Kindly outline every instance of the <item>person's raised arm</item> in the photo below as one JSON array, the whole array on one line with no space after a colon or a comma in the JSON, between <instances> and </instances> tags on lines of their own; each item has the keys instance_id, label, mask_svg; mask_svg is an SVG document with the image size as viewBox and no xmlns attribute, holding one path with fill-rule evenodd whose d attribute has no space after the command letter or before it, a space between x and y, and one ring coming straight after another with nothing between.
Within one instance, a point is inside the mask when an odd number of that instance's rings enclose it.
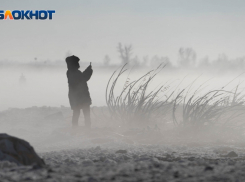
<instances>
[{"instance_id":1,"label":"person's raised arm","mask_svg":"<svg viewBox=\"0 0 245 182\"><path fill-rule=\"evenodd\" d=\"M88 81L91 77L93 72L91 64L91 61L90 64L84 71L83 74L85 80Z\"/></svg>"}]
</instances>

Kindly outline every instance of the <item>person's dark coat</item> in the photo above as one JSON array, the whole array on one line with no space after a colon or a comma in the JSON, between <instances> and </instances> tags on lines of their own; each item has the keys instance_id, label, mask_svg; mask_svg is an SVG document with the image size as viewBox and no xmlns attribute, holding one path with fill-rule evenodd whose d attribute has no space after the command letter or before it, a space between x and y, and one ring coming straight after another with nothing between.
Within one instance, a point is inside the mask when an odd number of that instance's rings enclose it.
<instances>
[{"instance_id":1,"label":"person's dark coat","mask_svg":"<svg viewBox=\"0 0 245 182\"><path fill-rule=\"evenodd\" d=\"M73 70L69 70L68 68L67 75L69 87L69 95L68 93L69 100L72 110L81 109L85 105L91 105L92 103L90 96L89 90L87 85L87 81L89 80L92 75L93 71L90 65L84 72L81 72L81 71L77 69Z\"/></svg>"}]
</instances>

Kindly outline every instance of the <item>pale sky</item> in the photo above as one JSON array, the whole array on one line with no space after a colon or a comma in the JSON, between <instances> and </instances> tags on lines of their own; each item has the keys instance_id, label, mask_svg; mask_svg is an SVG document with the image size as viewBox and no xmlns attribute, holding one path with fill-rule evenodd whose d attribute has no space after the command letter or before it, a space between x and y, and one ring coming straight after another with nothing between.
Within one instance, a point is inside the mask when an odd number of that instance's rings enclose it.
<instances>
[{"instance_id":1,"label":"pale sky","mask_svg":"<svg viewBox=\"0 0 245 182\"><path fill-rule=\"evenodd\" d=\"M231 58L245 56L245 0L65 0L23 0L19 1L15 0L1 0L1 10L55 10L56 12L53 16L53 20L0 20L0 38L1 42L0 47L0 60L6 59L20 61L31 61L36 57L40 60L57 60L64 59L68 51L78 56L84 61L101 62L106 54L110 56L112 61L118 62L118 55L116 48L118 43L127 44L132 44L134 49L134 53L141 58L147 55L151 57L155 55L163 56L167 56L174 62L177 58L179 47L191 47L196 51L198 60L208 55L212 60L224 53Z\"/></svg>"}]
</instances>

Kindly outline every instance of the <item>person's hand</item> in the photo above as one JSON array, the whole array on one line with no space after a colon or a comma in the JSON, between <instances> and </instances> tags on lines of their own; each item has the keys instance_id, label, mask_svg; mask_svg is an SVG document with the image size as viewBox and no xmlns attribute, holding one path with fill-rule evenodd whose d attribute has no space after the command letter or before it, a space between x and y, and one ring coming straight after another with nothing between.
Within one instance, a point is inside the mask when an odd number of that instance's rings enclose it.
<instances>
[{"instance_id":1,"label":"person's hand","mask_svg":"<svg viewBox=\"0 0 245 182\"><path fill-rule=\"evenodd\" d=\"M91 61L89 67L92 69Z\"/></svg>"}]
</instances>

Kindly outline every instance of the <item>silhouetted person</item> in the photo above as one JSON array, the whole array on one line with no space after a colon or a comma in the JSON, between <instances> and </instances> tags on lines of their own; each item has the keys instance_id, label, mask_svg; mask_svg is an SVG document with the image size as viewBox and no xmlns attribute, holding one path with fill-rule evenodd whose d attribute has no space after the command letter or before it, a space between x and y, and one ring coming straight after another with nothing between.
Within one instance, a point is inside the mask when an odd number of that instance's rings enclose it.
<instances>
[{"instance_id":1,"label":"silhouetted person","mask_svg":"<svg viewBox=\"0 0 245 182\"><path fill-rule=\"evenodd\" d=\"M22 84L26 82L26 79L23 73L22 74L19 79L19 82Z\"/></svg>"},{"instance_id":2,"label":"silhouetted person","mask_svg":"<svg viewBox=\"0 0 245 182\"><path fill-rule=\"evenodd\" d=\"M78 120L80 115L80 111L82 108L85 120L85 127L87 128L91 128L90 110L91 100L89 90L87 84L87 82L90 78L93 72L91 64L86 68L84 72L82 72L78 69L80 68L79 62L79 58L73 55L66 58L67 68L68 68L67 75L69 87L69 93L68 95L71 107L73 111L72 123L73 127L79 126L78 125Z\"/></svg>"}]
</instances>

